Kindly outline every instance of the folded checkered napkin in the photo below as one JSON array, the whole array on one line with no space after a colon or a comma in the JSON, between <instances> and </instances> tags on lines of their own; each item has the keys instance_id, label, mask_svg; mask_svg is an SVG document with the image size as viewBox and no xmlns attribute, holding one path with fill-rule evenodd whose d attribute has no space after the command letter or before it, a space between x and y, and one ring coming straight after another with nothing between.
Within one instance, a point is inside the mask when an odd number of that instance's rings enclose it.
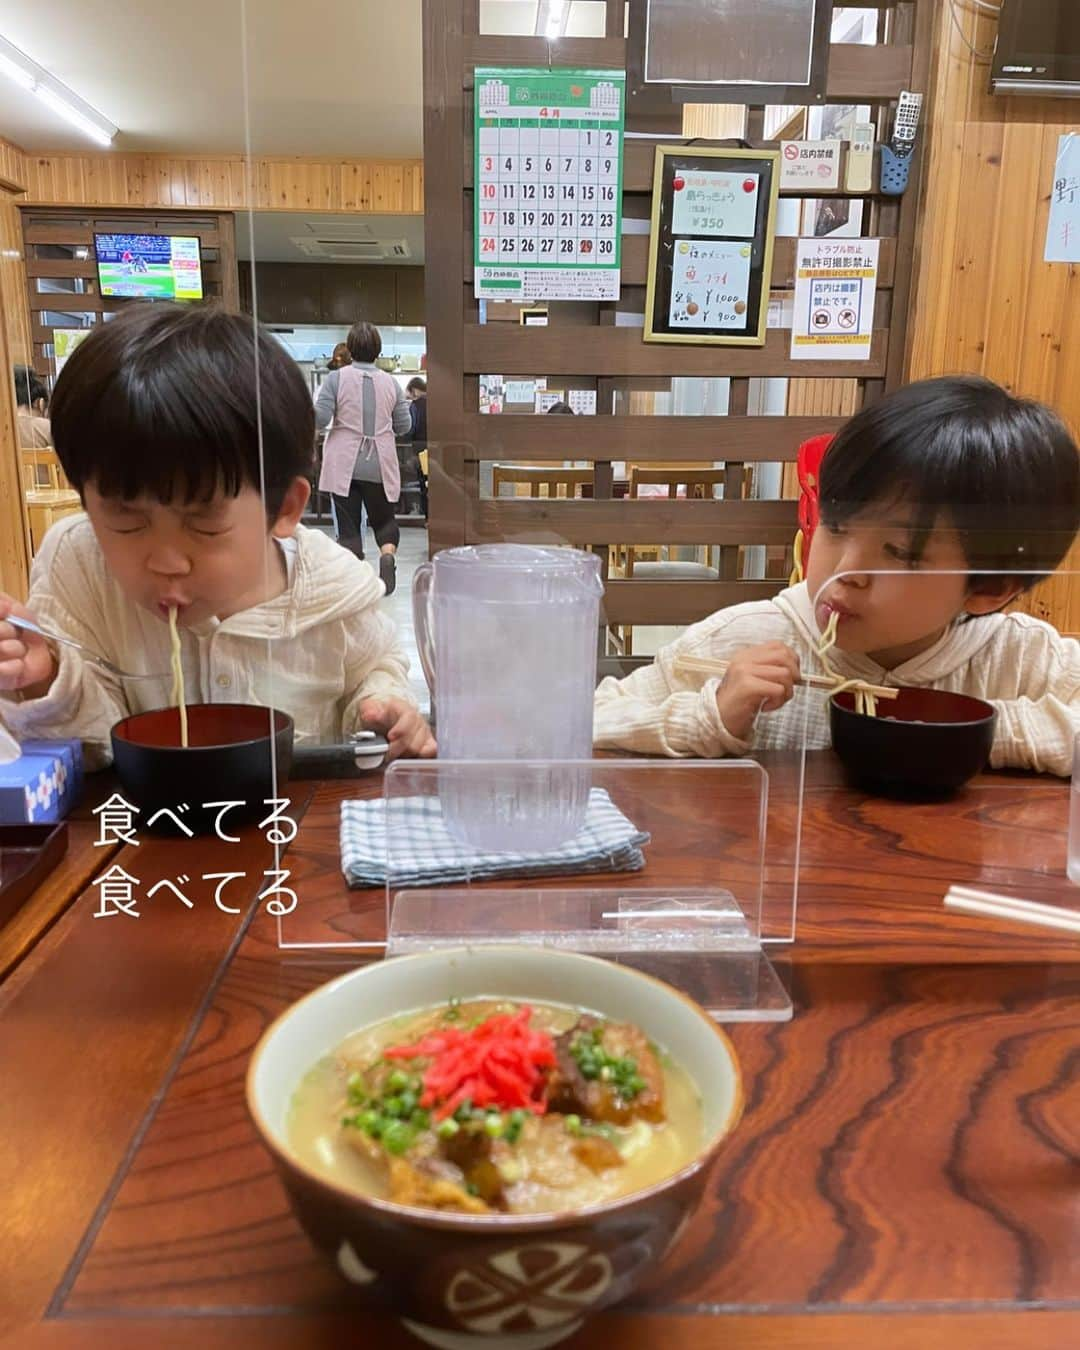
<instances>
[{"instance_id":1,"label":"folded checkered napkin","mask_svg":"<svg viewBox=\"0 0 1080 1350\"><path fill-rule=\"evenodd\" d=\"M584 827L573 839L553 850L531 853L473 854L447 831L437 795L395 798L391 818L396 833L392 883L403 886L419 886L502 877L545 876L640 870L646 863L640 847L650 841L614 804L605 790L591 789ZM340 838L343 871L350 888L385 884L387 877L386 802L381 800L347 801L342 804Z\"/></svg>"}]
</instances>

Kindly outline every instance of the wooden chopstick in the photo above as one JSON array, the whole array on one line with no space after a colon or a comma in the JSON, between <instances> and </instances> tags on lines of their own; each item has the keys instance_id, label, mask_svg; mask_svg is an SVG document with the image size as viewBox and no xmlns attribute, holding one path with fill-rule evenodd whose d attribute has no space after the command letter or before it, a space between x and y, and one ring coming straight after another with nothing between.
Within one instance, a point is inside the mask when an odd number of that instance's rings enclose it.
<instances>
[{"instance_id":1,"label":"wooden chopstick","mask_svg":"<svg viewBox=\"0 0 1080 1350\"><path fill-rule=\"evenodd\" d=\"M1080 911L1000 895L971 888L952 886L943 899L946 908L1004 920L1048 927L1080 934Z\"/></svg>"},{"instance_id":2,"label":"wooden chopstick","mask_svg":"<svg viewBox=\"0 0 1080 1350\"><path fill-rule=\"evenodd\" d=\"M710 659L681 656L676 660L676 669L689 673L700 673L722 678L727 673L730 662ZM896 699L900 692L899 688L880 686L861 681L848 687L854 692L868 692L878 698L887 699ZM827 676L813 675L804 675L796 682L800 685L827 690L835 688L837 682Z\"/></svg>"}]
</instances>

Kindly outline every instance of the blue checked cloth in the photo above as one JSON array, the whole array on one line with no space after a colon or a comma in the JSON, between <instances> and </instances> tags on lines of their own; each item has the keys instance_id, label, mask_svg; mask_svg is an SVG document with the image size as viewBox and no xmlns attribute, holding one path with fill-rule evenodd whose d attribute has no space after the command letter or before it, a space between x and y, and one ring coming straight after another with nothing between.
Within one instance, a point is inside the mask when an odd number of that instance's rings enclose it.
<instances>
[{"instance_id":1,"label":"blue checked cloth","mask_svg":"<svg viewBox=\"0 0 1080 1350\"><path fill-rule=\"evenodd\" d=\"M558 848L538 853L472 854L446 830L438 796L420 796L395 799L392 818L399 837L395 840L394 885L419 886L502 877L524 877L641 870L646 862L640 847L650 842L614 804L605 790L591 789L584 827L574 838ZM385 884L387 876L386 801L347 801L342 804L340 838L343 872L351 889Z\"/></svg>"}]
</instances>

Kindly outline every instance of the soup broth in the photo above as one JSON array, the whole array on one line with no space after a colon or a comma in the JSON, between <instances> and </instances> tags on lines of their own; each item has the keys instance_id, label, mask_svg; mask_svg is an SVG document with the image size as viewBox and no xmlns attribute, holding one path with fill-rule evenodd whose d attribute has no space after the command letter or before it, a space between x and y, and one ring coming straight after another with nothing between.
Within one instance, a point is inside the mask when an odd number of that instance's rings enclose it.
<instances>
[{"instance_id":1,"label":"soup broth","mask_svg":"<svg viewBox=\"0 0 1080 1350\"><path fill-rule=\"evenodd\" d=\"M294 1094L287 1129L290 1145L300 1160L327 1179L373 1196L417 1207L479 1214L559 1212L604 1202L648 1187L693 1161L703 1140L702 1106L694 1082L634 1025L605 1020L566 1006L478 1000L431 1009L386 1021L353 1034L311 1069Z\"/></svg>"}]
</instances>

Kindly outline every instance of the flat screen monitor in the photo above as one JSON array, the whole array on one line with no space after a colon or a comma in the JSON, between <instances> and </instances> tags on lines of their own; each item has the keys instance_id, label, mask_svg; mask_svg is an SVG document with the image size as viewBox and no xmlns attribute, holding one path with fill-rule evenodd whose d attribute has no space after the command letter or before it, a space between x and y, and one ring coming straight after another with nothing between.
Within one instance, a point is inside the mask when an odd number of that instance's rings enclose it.
<instances>
[{"instance_id":1,"label":"flat screen monitor","mask_svg":"<svg viewBox=\"0 0 1080 1350\"><path fill-rule=\"evenodd\" d=\"M199 238L195 237L151 234L116 234L96 233L95 244L99 282L102 296L145 299L184 300L202 300L203 294Z\"/></svg>"},{"instance_id":2,"label":"flat screen monitor","mask_svg":"<svg viewBox=\"0 0 1080 1350\"><path fill-rule=\"evenodd\" d=\"M996 94L1080 97L1080 0L1001 0L1001 11L992 74L992 88Z\"/></svg>"}]
</instances>

